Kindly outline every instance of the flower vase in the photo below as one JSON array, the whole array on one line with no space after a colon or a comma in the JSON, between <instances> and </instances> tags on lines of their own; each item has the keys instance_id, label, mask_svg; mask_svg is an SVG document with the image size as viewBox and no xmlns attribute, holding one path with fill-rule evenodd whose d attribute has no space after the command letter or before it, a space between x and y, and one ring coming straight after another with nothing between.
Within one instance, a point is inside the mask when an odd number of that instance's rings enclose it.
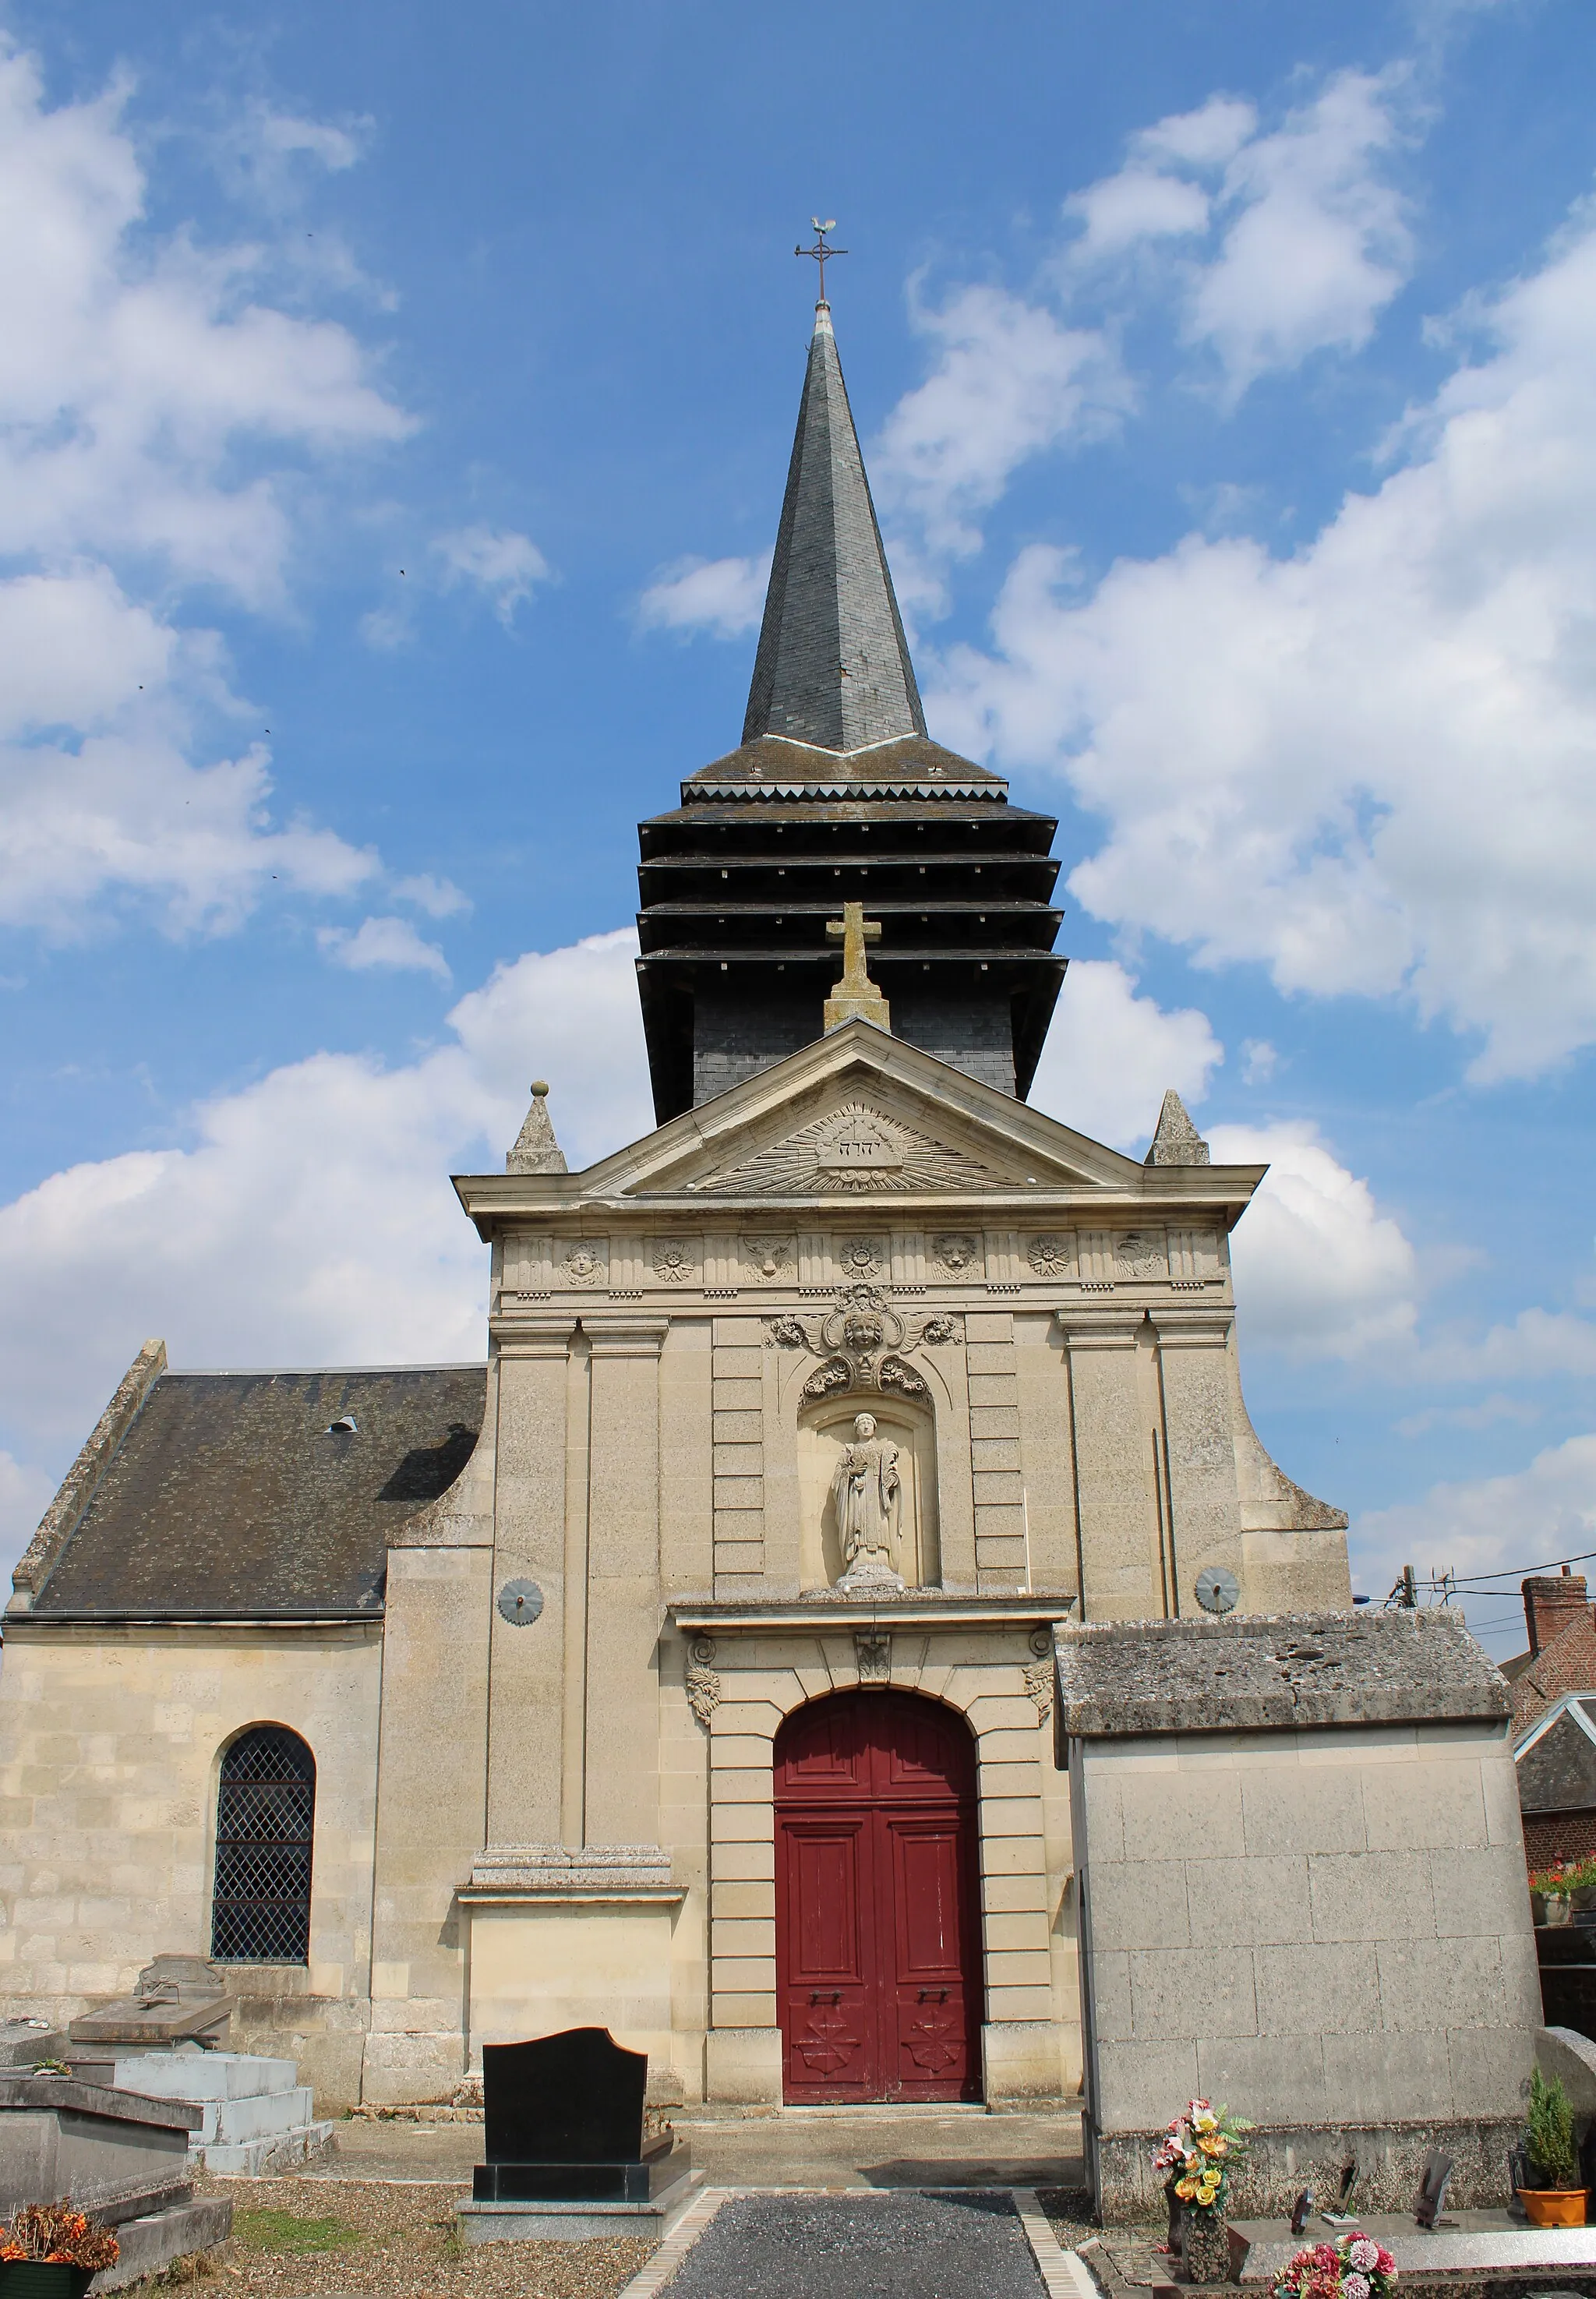
<instances>
[{"instance_id":1,"label":"flower vase","mask_svg":"<svg viewBox=\"0 0 1596 2299\"><path fill-rule=\"evenodd\" d=\"M1230 2253L1228 2225L1222 2211L1216 2207L1186 2206L1181 2228L1181 2261L1185 2279L1191 2284L1209 2286L1228 2283L1230 2277Z\"/></svg>"},{"instance_id":2,"label":"flower vase","mask_svg":"<svg viewBox=\"0 0 1596 2299\"><path fill-rule=\"evenodd\" d=\"M34 2260L15 2260L0 2263L0 2299L82 2299L96 2270L54 2262Z\"/></svg>"},{"instance_id":3,"label":"flower vase","mask_svg":"<svg viewBox=\"0 0 1596 2299\"><path fill-rule=\"evenodd\" d=\"M1183 2204L1176 2193L1176 2174L1172 2174L1165 2183L1164 2191L1168 2207L1168 2218L1166 2248L1171 2262L1178 2262L1182 2251L1182 2233L1185 2212Z\"/></svg>"}]
</instances>

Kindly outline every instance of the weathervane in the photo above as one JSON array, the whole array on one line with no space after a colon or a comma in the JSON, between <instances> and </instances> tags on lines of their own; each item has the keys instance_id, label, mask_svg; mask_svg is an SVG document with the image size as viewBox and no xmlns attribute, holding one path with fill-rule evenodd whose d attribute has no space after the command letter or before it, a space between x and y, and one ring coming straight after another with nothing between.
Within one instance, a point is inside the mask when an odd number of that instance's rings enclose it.
<instances>
[{"instance_id":1,"label":"weathervane","mask_svg":"<svg viewBox=\"0 0 1596 2299\"><path fill-rule=\"evenodd\" d=\"M825 265L830 258L845 254L849 252L828 245L825 235L835 228L835 219L823 220L818 218L810 218L817 235L817 243L813 247L794 246L795 256L808 256L817 261L819 270L819 304L826 305Z\"/></svg>"}]
</instances>

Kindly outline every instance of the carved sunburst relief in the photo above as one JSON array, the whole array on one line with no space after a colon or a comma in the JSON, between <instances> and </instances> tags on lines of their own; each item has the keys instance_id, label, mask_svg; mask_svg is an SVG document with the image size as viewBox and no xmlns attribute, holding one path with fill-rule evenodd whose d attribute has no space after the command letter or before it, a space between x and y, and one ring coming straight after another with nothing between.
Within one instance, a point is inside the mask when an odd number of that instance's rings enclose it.
<instances>
[{"instance_id":1,"label":"carved sunburst relief","mask_svg":"<svg viewBox=\"0 0 1596 2299\"><path fill-rule=\"evenodd\" d=\"M798 1129L794 1134L701 1186L707 1195L807 1196L818 1193L912 1192L1002 1188L1003 1178L967 1154L935 1141L867 1102L854 1100Z\"/></svg>"}]
</instances>

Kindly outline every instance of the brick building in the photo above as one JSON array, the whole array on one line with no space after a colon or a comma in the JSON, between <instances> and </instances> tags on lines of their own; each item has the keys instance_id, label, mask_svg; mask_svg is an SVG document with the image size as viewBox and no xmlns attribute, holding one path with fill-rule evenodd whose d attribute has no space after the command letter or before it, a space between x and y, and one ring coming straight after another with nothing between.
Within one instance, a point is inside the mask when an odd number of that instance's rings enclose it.
<instances>
[{"instance_id":1,"label":"brick building","mask_svg":"<svg viewBox=\"0 0 1596 2299\"><path fill-rule=\"evenodd\" d=\"M1527 1578L1522 1584L1530 1649L1502 1667L1511 1687L1515 1743L1526 1855L1531 1871L1596 1855L1596 1609L1588 1599L1585 1578L1565 1572L1556 1577Z\"/></svg>"}]
</instances>

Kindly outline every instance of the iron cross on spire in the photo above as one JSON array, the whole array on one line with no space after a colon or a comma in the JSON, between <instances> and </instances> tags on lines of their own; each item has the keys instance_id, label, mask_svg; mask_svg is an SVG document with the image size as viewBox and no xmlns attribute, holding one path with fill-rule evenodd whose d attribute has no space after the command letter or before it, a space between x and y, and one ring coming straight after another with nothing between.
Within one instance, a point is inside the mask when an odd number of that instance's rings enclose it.
<instances>
[{"instance_id":1,"label":"iron cross on spire","mask_svg":"<svg viewBox=\"0 0 1596 2299\"><path fill-rule=\"evenodd\" d=\"M825 264L833 257L844 255L849 252L828 245L825 235L835 228L835 219L822 220L818 218L810 218L817 236L816 245L811 247L795 246L794 256L808 256L817 261L819 270L819 302L823 306L827 302L825 281Z\"/></svg>"}]
</instances>

